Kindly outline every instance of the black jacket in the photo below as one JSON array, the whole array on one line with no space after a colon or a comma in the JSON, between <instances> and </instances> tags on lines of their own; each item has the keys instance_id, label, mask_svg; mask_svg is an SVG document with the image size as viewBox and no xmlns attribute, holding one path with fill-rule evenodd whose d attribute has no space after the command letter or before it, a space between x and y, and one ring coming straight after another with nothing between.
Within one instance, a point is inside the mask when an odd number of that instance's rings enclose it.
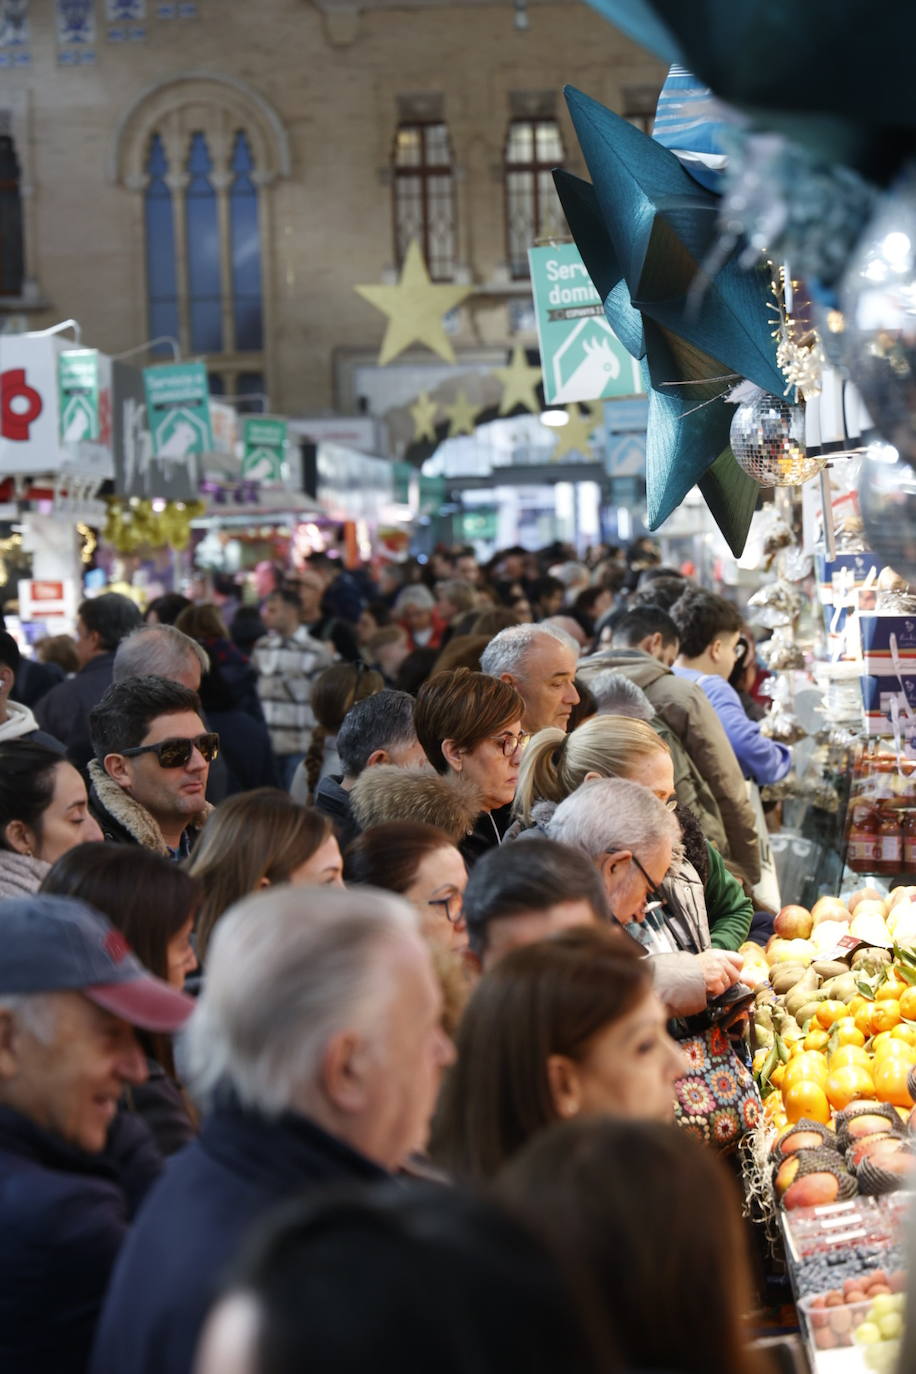
<instances>
[{"instance_id":1,"label":"black jacket","mask_svg":"<svg viewBox=\"0 0 916 1374\"><path fill-rule=\"evenodd\" d=\"M125 1112L115 1118L104 1155L88 1155L8 1108L0 1106L0 1368L6 1374L85 1374L95 1326L113 1265L135 1211L163 1164L143 1123Z\"/></svg>"},{"instance_id":2,"label":"black jacket","mask_svg":"<svg viewBox=\"0 0 916 1374\"><path fill-rule=\"evenodd\" d=\"M200 1137L172 1160L150 1198L121 1255L108 1294L91 1363L92 1374L190 1374L201 1325L227 1268L231 1266L250 1227L275 1204L304 1190L350 1181L382 1179L388 1175L380 1168L300 1115L291 1113L269 1120L228 1103L206 1119Z\"/></svg>"},{"instance_id":3,"label":"black jacket","mask_svg":"<svg viewBox=\"0 0 916 1374\"><path fill-rule=\"evenodd\" d=\"M350 793L342 787L342 776L327 775L319 781L313 803L314 807L332 820L341 850L345 849L360 832L360 827L351 810Z\"/></svg>"},{"instance_id":4,"label":"black jacket","mask_svg":"<svg viewBox=\"0 0 916 1374\"><path fill-rule=\"evenodd\" d=\"M114 653L108 652L95 656L74 676L59 683L40 699L35 708L35 715L39 726L64 744L70 760L84 772L93 755L89 729L89 712L99 702L112 681Z\"/></svg>"}]
</instances>

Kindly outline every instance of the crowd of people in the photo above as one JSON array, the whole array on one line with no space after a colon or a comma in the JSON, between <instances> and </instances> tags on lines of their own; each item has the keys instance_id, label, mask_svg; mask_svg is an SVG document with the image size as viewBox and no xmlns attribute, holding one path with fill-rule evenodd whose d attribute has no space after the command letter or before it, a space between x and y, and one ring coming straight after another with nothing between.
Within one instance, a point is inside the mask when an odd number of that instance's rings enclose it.
<instances>
[{"instance_id":1,"label":"crowd of people","mask_svg":"<svg viewBox=\"0 0 916 1374\"><path fill-rule=\"evenodd\" d=\"M789 753L760 733L753 641L737 607L661 562L649 540L627 553L505 550L483 567L468 548L354 573L323 553L289 574L273 568L258 606L207 580L138 608L114 592L81 603L72 644L62 637L44 663L23 659L13 637L0 632L0 1112L0 1368L13 1374L345 1374L389 1357L404 1370L669 1371L673 1374L750 1374L768 1367L752 1340L752 1274L732 1169L688 1129L679 1108L697 1033L741 987L741 943L773 919L757 889L767 842L752 804L753 786L784 776ZM741 1064L739 1036L726 1049Z\"/></svg>"}]
</instances>

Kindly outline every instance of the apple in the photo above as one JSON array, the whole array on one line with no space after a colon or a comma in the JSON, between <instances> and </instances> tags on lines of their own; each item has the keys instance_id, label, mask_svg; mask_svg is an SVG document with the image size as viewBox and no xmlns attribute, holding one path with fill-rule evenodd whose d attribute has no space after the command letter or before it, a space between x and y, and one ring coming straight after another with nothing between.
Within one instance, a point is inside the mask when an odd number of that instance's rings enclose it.
<instances>
[{"instance_id":1,"label":"apple","mask_svg":"<svg viewBox=\"0 0 916 1374\"><path fill-rule=\"evenodd\" d=\"M812 922L815 927L825 920L848 921L850 914L845 904L837 898L828 896L820 897L811 909Z\"/></svg>"},{"instance_id":2,"label":"apple","mask_svg":"<svg viewBox=\"0 0 916 1374\"><path fill-rule=\"evenodd\" d=\"M875 1323L869 1322L864 1322L855 1330L855 1339L858 1344L876 1344L880 1342L882 1338L880 1329Z\"/></svg>"},{"instance_id":3,"label":"apple","mask_svg":"<svg viewBox=\"0 0 916 1374\"><path fill-rule=\"evenodd\" d=\"M903 886L894 888L887 899L889 909L894 909L901 901L912 901L916 900L916 886Z\"/></svg>"},{"instance_id":4,"label":"apple","mask_svg":"<svg viewBox=\"0 0 916 1374\"><path fill-rule=\"evenodd\" d=\"M855 914L854 919L858 919L868 915L873 915L883 920L887 912L886 903L882 900L869 899L864 900L858 904Z\"/></svg>"},{"instance_id":5,"label":"apple","mask_svg":"<svg viewBox=\"0 0 916 1374\"><path fill-rule=\"evenodd\" d=\"M857 907L861 901L869 899L883 901L883 895L880 891L872 887L865 887L850 895L846 902L848 909L851 914L855 913Z\"/></svg>"},{"instance_id":6,"label":"apple","mask_svg":"<svg viewBox=\"0 0 916 1374\"><path fill-rule=\"evenodd\" d=\"M813 924L811 912L802 906L791 904L783 907L774 919L774 931L778 936L788 939L807 939L811 934Z\"/></svg>"}]
</instances>

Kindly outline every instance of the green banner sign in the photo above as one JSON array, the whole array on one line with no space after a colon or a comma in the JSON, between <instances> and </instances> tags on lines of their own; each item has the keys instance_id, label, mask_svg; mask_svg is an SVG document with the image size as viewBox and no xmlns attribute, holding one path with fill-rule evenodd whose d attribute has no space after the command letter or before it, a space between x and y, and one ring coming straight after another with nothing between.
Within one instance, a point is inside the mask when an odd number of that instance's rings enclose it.
<instances>
[{"instance_id":1,"label":"green banner sign","mask_svg":"<svg viewBox=\"0 0 916 1374\"><path fill-rule=\"evenodd\" d=\"M209 408L209 390L206 368L202 362L161 364L143 370L147 410L147 421L151 436L153 455L158 458L181 459L193 454L201 454L213 450L213 439Z\"/></svg>"},{"instance_id":2,"label":"green banner sign","mask_svg":"<svg viewBox=\"0 0 916 1374\"><path fill-rule=\"evenodd\" d=\"M287 420L279 417L258 415L245 417L243 421L243 443L242 474L246 479L268 483L282 481L285 476L287 433Z\"/></svg>"},{"instance_id":3,"label":"green banner sign","mask_svg":"<svg viewBox=\"0 0 916 1374\"><path fill-rule=\"evenodd\" d=\"M604 314L602 302L586 270L575 243L529 248L530 271L542 365L544 394L547 403L553 405L637 395L643 392L639 366L613 333Z\"/></svg>"},{"instance_id":4,"label":"green banner sign","mask_svg":"<svg viewBox=\"0 0 916 1374\"><path fill-rule=\"evenodd\" d=\"M63 442L74 443L98 440L101 432L100 413L100 381L99 354L94 348L62 351L58 359L58 372L60 437Z\"/></svg>"}]
</instances>

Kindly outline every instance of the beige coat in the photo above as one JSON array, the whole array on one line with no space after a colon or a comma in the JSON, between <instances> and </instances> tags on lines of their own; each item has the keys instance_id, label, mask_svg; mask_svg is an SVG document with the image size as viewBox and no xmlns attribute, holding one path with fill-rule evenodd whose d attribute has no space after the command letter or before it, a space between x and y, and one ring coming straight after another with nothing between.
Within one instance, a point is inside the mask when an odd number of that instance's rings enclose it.
<instances>
[{"instance_id":1,"label":"beige coat","mask_svg":"<svg viewBox=\"0 0 916 1374\"><path fill-rule=\"evenodd\" d=\"M730 742L709 699L700 687L674 673L650 655L640 650L611 649L580 661L578 672L587 683L591 675L607 669L622 673L644 691L653 708L680 742L712 795L714 811L699 791L691 806L710 841L718 846L730 870L751 888L759 881L761 870L761 842L758 836L744 778Z\"/></svg>"}]
</instances>

